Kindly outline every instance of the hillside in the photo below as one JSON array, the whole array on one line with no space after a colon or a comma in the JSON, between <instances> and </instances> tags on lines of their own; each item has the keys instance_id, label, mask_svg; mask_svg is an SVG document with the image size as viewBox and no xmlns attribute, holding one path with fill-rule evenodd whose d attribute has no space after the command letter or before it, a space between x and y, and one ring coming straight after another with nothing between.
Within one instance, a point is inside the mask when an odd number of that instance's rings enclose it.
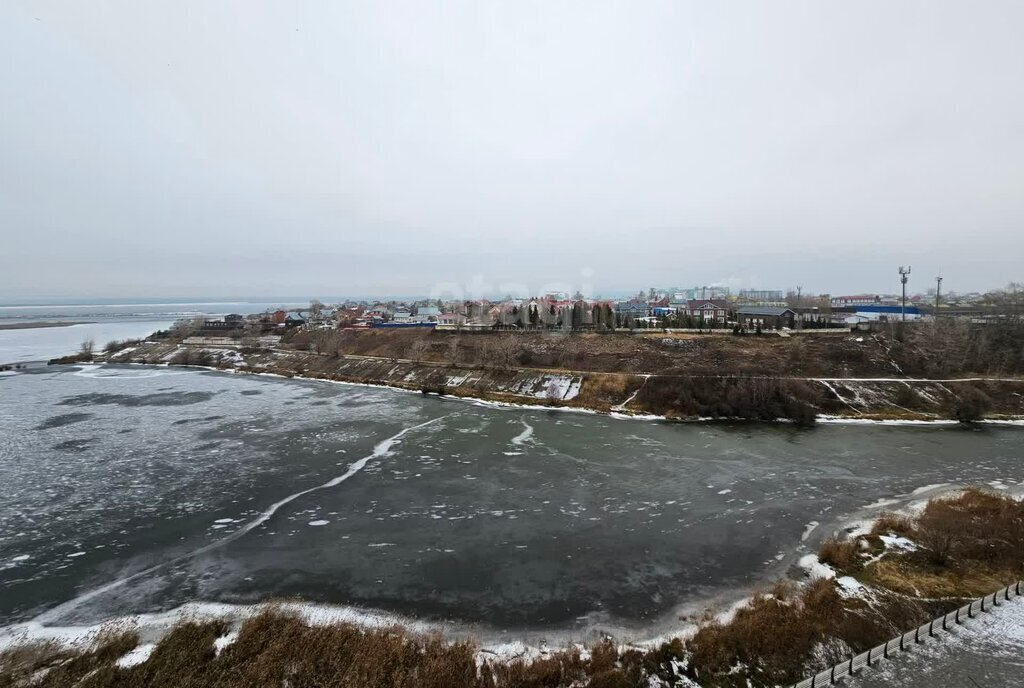
<instances>
[{"instance_id":1,"label":"hillside","mask_svg":"<svg viewBox=\"0 0 1024 688\"><path fill-rule=\"evenodd\" d=\"M768 421L786 419L809 425L821 416L871 420L946 420L1016 419L1024 417L1024 380L1013 374L959 371L957 376L923 380L907 374L906 367L934 366L907 337L899 339L843 332L778 336L685 335L658 333L605 335L546 333L491 333L471 335L423 330L292 331L273 349L251 348L242 339L233 344L187 345L172 336L111 352L100 361L192 365L378 385L503 402L584 408L604 412L653 415L676 419L715 418ZM965 368L971 357L961 356L959 368Z\"/></svg>"}]
</instances>

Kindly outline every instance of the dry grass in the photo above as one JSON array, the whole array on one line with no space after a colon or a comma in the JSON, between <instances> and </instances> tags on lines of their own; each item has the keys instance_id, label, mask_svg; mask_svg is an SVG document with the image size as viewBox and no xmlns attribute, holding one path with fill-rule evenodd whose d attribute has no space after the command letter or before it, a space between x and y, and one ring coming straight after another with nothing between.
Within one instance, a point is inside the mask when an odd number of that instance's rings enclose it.
<instances>
[{"instance_id":1,"label":"dry grass","mask_svg":"<svg viewBox=\"0 0 1024 688\"><path fill-rule=\"evenodd\" d=\"M483 663L478 670L475 645L468 642L447 642L437 635L419 636L397 628L366 630L350 624L311 625L295 615L270 607L241 626L237 639L216 655L214 641L229 630L221 621L182 621L158 643L146 662L127 668L116 667L117 660L138 644L134 633L112 634L99 639L87 648L68 649L52 643L28 643L0 653L0 688L47 686L59 688L137 688L163 686L198 688L250 688L254 686L278 686L330 688L637 688L648 685L646 679L663 655L633 651L620 654L610 641L594 646L585 660L577 649L558 652L533 662Z\"/></svg>"},{"instance_id":2,"label":"dry grass","mask_svg":"<svg viewBox=\"0 0 1024 688\"><path fill-rule=\"evenodd\" d=\"M849 573L860 568L860 556L861 549L859 540L842 540L832 537L823 541L820 546L818 556L819 561L829 565L838 570Z\"/></svg>"},{"instance_id":3,"label":"dry grass","mask_svg":"<svg viewBox=\"0 0 1024 688\"><path fill-rule=\"evenodd\" d=\"M907 553L898 555L890 555L874 563L857 576L859 580L873 587L884 588L910 597L944 598L958 599L979 597L999 589L1012 580L1006 573L983 566L968 570L959 570L933 565L927 553Z\"/></svg>"},{"instance_id":4,"label":"dry grass","mask_svg":"<svg viewBox=\"0 0 1024 688\"><path fill-rule=\"evenodd\" d=\"M871 532L872 535L881 535L892 534L905 536L913 531L913 522L909 517L891 512L885 512L878 517L872 527Z\"/></svg>"},{"instance_id":5,"label":"dry grass","mask_svg":"<svg viewBox=\"0 0 1024 688\"><path fill-rule=\"evenodd\" d=\"M789 585L777 585L770 594L758 595L727 624L709 623L686 644L691 674L704 686L734 687L790 683L864 650L957 606L964 599L989 593L1024 575L1024 503L990 492L970 488L957 497L933 499L916 519L885 513L869 535L850 540L826 539L821 546L818 558L845 573L851 573L874 588L872 603L840 596L832 580L817 580L798 593ZM863 557L881 545L877 535L898 532L922 546L914 552L889 553L865 567Z\"/></svg>"},{"instance_id":6,"label":"dry grass","mask_svg":"<svg viewBox=\"0 0 1024 688\"><path fill-rule=\"evenodd\" d=\"M918 551L889 554L865 570L859 577L866 582L908 595L930 597L976 597L998 588L1024 575L1024 504L1006 496L978 489L970 489L955 497L932 499L915 520L886 514L874 525L873 534L892 532L905 536L920 546Z\"/></svg>"},{"instance_id":7,"label":"dry grass","mask_svg":"<svg viewBox=\"0 0 1024 688\"><path fill-rule=\"evenodd\" d=\"M853 376L884 376L892 372L890 360L874 340L858 342L851 336L805 337L737 337L730 335L686 335L659 333L627 334L623 333L599 334L558 332L518 332L456 333L409 329L371 329L367 330L293 331L286 335L286 344L301 349L330 354L338 353L486 366L509 366L594 372L658 373L672 368L695 375L716 375L725 372L738 375Z\"/></svg>"},{"instance_id":8,"label":"dry grass","mask_svg":"<svg viewBox=\"0 0 1024 688\"><path fill-rule=\"evenodd\" d=\"M26 686L45 686L49 688L64 688L111 685L103 681L114 672L114 662L137 645L138 635L132 631L112 629L100 633L91 644L84 648L68 648L53 642L33 642L11 648L0 653L0 688L12 688Z\"/></svg>"},{"instance_id":9,"label":"dry grass","mask_svg":"<svg viewBox=\"0 0 1024 688\"><path fill-rule=\"evenodd\" d=\"M577 397L575 401L588 408L594 408L600 410L607 410L624 401L644 383L643 378L625 374L585 374Z\"/></svg>"},{"instance_id":10,"label":"dry grass","mask_svg":"<svg viewBox=\"0 0 1024 688\"><path fill-rule=\"evenodd\" d=\"M713 622L703 627L686 643L691 676L703 686L738 688L754 685L776 685L796 682L807 674L847 657L849 653L863 650L887 639L895 632L889 614L905 621L906 610L899 609L899 601L883 602L871 607L858 600L843 599L831 580L820 579L811 583L798 594L787 589L782 599L774 595L758 595L727 624ZM923 621L924 613L919 610L912 618Z\"/></svg>"}]
</instances>

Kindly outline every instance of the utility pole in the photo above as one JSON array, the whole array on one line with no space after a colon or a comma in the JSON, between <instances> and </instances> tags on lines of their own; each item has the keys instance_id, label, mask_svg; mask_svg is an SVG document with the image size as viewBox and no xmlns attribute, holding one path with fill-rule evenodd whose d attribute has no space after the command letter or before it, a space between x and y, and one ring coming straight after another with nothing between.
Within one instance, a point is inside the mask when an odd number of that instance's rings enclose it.
<instances>
[{"instance_id":1,"label":"utility pole","mask_svg":"<svg viewBox=\"0 0 1024 688\"><path fill-rule=\"evenodd\" d=\"M802 286L799 285L796 287L797 291L797 300L796 304L797 308L797 328L802 329L803 314L801 310L802 300Z\"/></svg>"},{"instance_id":2,"label":"utility pole","mask_svg":"<svg viewBox=\"0 0 1024 688\"><path fill-rule=\"evenodd\" d=\"M906 285L908 281L908 277L911 272L911 268L909 265L905 268L902 266L899 267L899 274L901 279L902 289L902 295L901 318L904 323L906 319Z\"/></svg>"}]
</instances>

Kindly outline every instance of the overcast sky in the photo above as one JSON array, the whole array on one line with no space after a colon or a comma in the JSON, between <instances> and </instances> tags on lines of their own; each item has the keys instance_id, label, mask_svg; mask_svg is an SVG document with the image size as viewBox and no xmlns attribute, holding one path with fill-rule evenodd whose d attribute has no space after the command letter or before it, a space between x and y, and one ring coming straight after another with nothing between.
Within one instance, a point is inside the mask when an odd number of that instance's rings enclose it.
<instances>
[{"instance_id":1,"label":"overcast sky","mask_svg":"<svg viewBox=\"0 0 1024 688\"><path fill-rule=\"evenodd\" d=\"M898 291L897 265L912 263L911 286L924 291L941 269L948 290L985 289L1024 277L1024 2L1011 1L593 2L210 2L29 2L0 2L0 302L48 296L376 295L429 293L445 283L504 291L512 283L537 291L557 283L598 292L716 283L821 292Z\"/></svg>"}]
</instances>

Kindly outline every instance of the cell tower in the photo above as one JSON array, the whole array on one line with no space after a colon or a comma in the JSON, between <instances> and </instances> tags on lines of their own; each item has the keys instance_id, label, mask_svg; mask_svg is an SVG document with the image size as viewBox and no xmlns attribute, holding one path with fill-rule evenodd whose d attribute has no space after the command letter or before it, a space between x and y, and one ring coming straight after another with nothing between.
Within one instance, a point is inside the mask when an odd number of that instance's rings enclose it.
<instances>
[{"instance_id":1,"label":"cell tower","mask_svg":"<svg viewBox=\"0 0 1024 688\"><path fill-rule=\"evenodd\" d=\"M936 284L935 304L936 318L938 315L938 311L940 303L941 285L944 278L940 275L936 277Z\"/></svg>"},{"instance_id":2,"label":"cell tower","mask_svg":"<svg viewBox=\"0 0 1024 688\"><path fill-rule=\"evenodd\" d=\"M902 295L901 318L905 323L906 317L906 285L908 281L908 277L911 272L911 266L905 266L907 267L900 266L899 271L902 287Z\"/></svg>"}]
</instances>

